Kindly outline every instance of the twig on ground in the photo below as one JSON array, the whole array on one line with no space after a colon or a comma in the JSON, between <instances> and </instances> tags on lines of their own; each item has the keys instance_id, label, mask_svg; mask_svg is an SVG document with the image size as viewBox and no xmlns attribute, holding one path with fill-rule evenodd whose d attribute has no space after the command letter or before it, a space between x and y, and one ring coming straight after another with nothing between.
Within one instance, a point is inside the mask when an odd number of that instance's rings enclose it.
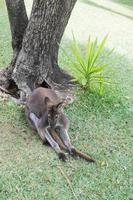
<instances>
[{"instance_id":1,"label":"twig on ground","mask_svg":"<svg viewBox=\"0 0 133 200\"><path fill-rule=\"evenodd\" d=\"M63 169L59 166L56 167L60 170L60 171L62 175L63 175L67 182L69 187L70 188L73 195L76 200L79 200L74 191L71 183L69 179L65 173L64 173Z\"/></svg>"}]
</instances>

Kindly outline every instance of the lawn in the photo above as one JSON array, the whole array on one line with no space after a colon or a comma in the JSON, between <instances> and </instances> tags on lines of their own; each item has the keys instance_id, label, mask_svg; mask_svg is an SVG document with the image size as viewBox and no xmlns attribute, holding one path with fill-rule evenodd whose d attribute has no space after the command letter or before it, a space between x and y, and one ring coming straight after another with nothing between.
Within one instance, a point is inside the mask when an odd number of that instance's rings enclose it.
<instances>
[{"instance_id":1,"label":"lawn","mask_svg":"<svg viewBox=\"0 0 133 200\"><path fill-rule=\"evenodd\" d=\"M77 36L80 46L85 45L83 40L90 33L101 37L106 34L105 30L110 32L110 39L107 47L107 51L113 46L115 50L110 59L109 62L116 60L115 64L112 64L115 74L112 81L117 83L104 88L104 93L102 97L97 94L96 91L89 92L85 92L80 89L77 91L75 101L64 110L70 119L70 128L69 132L72 141L78 149L81 149L91 155L97 160L97 164L92 164L80 159L69 158L66 164L61 162L53 150L47 146L43 146L39 138L27 125L24 114L24 108L15 104L10 101L0 101L0 200L74 200L75 198L68 183L69 180L74 192L79 200L133 200L133 171L132 167L133 143L133 106L133 49L132 43L133 24L133 20L118 14L107 11L93 5L87 4L82 2L78 2L75 8L64 36L62 44L67 50L67 45L70 40L70 30L73 26L75 33L79 22L81 27L77 31ZM0 67L6 67L10 61L12 55L11 44L11 38L7 15L3 0L0 3ZM116 3L118 7L123 5L124 15L130 12L124 3L118 4L125 1L110 1ZM90 22L80 22L83 18L85 14L81 8L91 11L86 13L86 17L90 16ZM60 64L66 66L66 60L60 51ZM88 25L85 33L84 31L84 23ZM77 16L81 16L79 21L75 21ZM112 20L111 27L107 24ZM133 6L129 2L127 6ZM94 20L92 24L91 16ZM97 27L93 26L97 22ZM68 179L64 177L65 173ZM81 34L85 36L81 38Z\"/></svg>"},{"instance_id":2,"label":"lawn","mask_svg":"<svg viewBox=\"0 0 133 200\"><path fill-rule=\"evenodd\" d=\"M125 6L127 6L131 8L133 5L133 1L131 0L113 0L111 1L117 2L124 5Z\"/></svg>"}]
</instances>

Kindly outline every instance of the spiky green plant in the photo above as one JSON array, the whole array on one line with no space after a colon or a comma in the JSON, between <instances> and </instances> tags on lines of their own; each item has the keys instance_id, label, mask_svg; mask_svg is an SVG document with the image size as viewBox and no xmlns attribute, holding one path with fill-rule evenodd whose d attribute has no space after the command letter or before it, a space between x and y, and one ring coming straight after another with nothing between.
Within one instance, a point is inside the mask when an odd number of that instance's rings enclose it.
<instances>
[{"instance_id":1,"label":"spiky green plant","mask_svg":"<svg viewBox=\"0 0 133 200\"><path fill-rule=\"evenodd\" d=\"M102 94L103 88L103 84L106 83L110 83L110 77L105 70L105 68L109 67L111 63L107 63L105 60L101 59L101 56L105 48L106 40L107 42L108 35L105 36L99 44L97 38L93 40L92 40L90 36L89 36L87 45L83 51L81 49L77 43L76 39L75 38L73 34L73 39L71 43L70 44L69 48L71 55L66 52L61 46L61 48L69 61L68 69L76 81L86 89L91 89L92 85L97 84L98 84L99 89L99 93ZM106 61L107 59L113 51L113 49L106 54ZM82 53L85 52L84 54Z\"/></svg>"}]
</instances>

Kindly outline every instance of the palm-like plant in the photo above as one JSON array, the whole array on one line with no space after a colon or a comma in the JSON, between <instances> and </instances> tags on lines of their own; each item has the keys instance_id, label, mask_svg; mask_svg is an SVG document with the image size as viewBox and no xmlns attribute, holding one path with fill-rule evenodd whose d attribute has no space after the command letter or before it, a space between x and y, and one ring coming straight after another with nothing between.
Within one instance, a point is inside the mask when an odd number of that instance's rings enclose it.
<instances>
[{"instance_id":1,"label":"palm-like plant","mask_svg":"<svg viewBox=\"0 0 133 200\"><path fill-rule=\"evenodd\" d=\"M93 41L89 35L87 46L85 49L85 55L83 55L83 53L77 42L73 34L73 39L71 43L69 48L72 56L68 55L66 51L62 48L61 48L66 56L70 63L68 69L76 81L86 89L91 88L91 84L93 83L97 83L99 86L99 90L101 95L102 93L103 87L103 83L110 83L109 78L111 77L105 73L105 68L107 68L110 64L101 59L101 56L104 50L105 45L108 37L108 35L105 36L102 41L98 44L98 42L97 38L94 40ZM106 59L108 58L113 51L112 49L110 52L106 54Z\"/></svg>"}]
</instances>

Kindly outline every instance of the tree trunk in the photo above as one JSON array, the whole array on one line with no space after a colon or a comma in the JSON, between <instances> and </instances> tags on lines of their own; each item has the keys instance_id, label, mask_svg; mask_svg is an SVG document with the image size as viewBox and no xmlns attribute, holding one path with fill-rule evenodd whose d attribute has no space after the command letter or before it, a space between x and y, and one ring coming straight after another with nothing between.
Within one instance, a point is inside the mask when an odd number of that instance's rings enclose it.
<instances>
[{"instance_id":1,"label":"tree trunk","mask_svg":"<svg viewBox=\"0 0 133 200\"><path fill-rule=\"evenodd\" d=\"M25 31L28 23L28 20L25 7L24 0L13 0L15 1L9 0L5 0L7 8L10 25L12 39L13 57L9 67L8 68L4 70L0 70L0 86L4 88L12 91L12 87L13 88L13 92L16 91L16 86L12 79L12 73L15 66L16 61L19 53L21 49L23 37ZM14 89L15 87L15 91Z\"/></svg>"},{"instance_id":2,"label":"tree trunk","mask_svg":"<svg viewBox=\"0 0 133 200\"><path fill-rule=\"evenodd\" d=\"M11 32L12 38L13 57L9 70L11 74L12 73L17 57L22 45L23 36L28 23L28 18L26 12L24 1L25 0L13 0L15 1L9 0L5 0L6 2L6 3L8 14L10 25Z\"/></svg>"},{"instance_id":3,"label":"tree trunk","mask_svg":"<svg viewBox=\"0 0 133 200\"><path fill-rule=\"evenodd\" d=\"M59 44L61 40L63 34L73 8L77 0L34 0L31 14L30 19L27 26L27 17L25 9L23 0L6 0L7 7L10 21L14 52L17 48L17 58L16 58L12 68L13 69L12 77L19 89L23 91L28 94L35 88L46 83L50 87L54 89L59 94L61 98L71 98L71 94L72 80L71 76L64 72L58 65L58 56ZM21 20L19 16L18 16L21 12ZM21 28L19 27L21 23ZM16 21L15 23L14 18Z\"/></svg>"}]
</instances>

